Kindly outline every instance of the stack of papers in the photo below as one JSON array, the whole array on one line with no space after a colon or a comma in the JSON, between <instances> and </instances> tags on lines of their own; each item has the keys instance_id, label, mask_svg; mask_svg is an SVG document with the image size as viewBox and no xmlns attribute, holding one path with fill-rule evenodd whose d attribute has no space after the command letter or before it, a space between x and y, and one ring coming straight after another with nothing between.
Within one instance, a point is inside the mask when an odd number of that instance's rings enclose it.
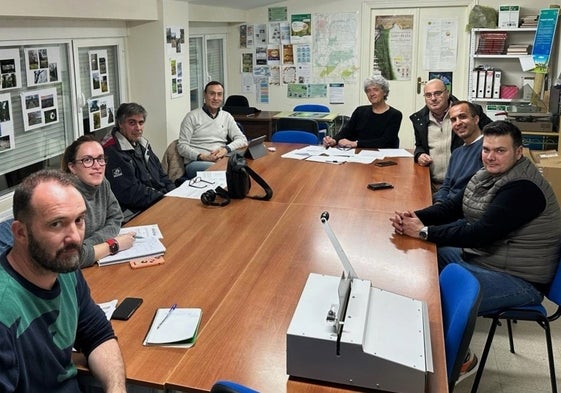
<instances>
[{"instance_id":1,"label":"stack of papers","mask_svg":"<svg viewBox=\"0 0 561 393\"><path fill-rule=\"evenodd\" d=\"M353 149L327 148L320 146L311 145L303 148L296 149L282 155L283 158L302 160L335 164L341 164L347 162L370 164L378 159L382 160L388 157L414 157L411 153L404 149L389 149L367 150L362 150L358 153Z\"/></svg>"},{"instance_id":2,"label":"stack of papers","mask_svg":"<svg viewBox=\"0 0 561 393\"><path fill-rule=\"evenodd\" d=\"M209 190L214 190L219 186L224 188L227 186L226 175L226 171L205 171L199 172L198 170L196 178L200 179L199 181L195 182L187 180L178 187L171 191L165 194L165 196L195 199L199 199L203 193Z\"/></svg>"},{"instance_id":3,"label":"stack of papers","mask_svg":"<svg viewBox=\"0 0 561 393\"><path fill-rule=\"evenodd\" d=\"M128 249L117 252L119 253L102 258L97 262L99 266L105 266L120 263L127 262L132 259L150 256L156 256L163 255L166 249L164 245L160 241L163 237L157 224L152 225L140 226L122 228L119 234L134 232L136 233L135 237L136 239L132 247Z\"/></svg>"}]
</instances>

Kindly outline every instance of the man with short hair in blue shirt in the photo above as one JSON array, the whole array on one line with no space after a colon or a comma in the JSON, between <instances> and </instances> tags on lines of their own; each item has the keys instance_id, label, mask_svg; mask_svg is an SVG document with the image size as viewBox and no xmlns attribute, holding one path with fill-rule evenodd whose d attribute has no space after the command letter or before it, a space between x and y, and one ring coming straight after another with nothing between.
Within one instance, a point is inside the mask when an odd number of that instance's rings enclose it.
<instances>
[{"instance_id":1,"label":"man with short hair in blue shirt","mask_svg":"<svg viewBox=\"0 0 561 393\"><path fill-rule=\"evenodd\" d=\"M453 198L457 194L463 191L471 177L483 166L481 155L483 138L479 125L479 117L477 113L477 108L471 103L467 101L456 101L451 103L449 115L453 132L463 140L464 144L453 151L450 158L445 178L441 188L433 195L433 203L439 203L449 198Z\"/></svg>"}]
</instances>

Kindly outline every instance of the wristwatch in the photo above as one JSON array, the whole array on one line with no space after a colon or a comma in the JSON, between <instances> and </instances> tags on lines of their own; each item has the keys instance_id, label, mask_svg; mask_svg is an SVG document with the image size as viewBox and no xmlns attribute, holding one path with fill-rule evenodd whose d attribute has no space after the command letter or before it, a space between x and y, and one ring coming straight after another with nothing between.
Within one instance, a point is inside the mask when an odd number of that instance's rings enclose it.
<instances>
[{"instance_id":1,"label":"wristwatch","mask_svg":"<svg viewBox=\"0 0 561 393\"><path fill-rule=\"evenodd\" d=\"M419 233L420 238L424 240L427 240L428 236L428 226L427 228L426 226L422 228Z\"/></svg>"},{"instance_id":2,"label":"wristwatch","mask_svg":"<svg viewBox=\"0 0 561 393\"><path fill-rule=\"evenodd\" d=\"M105 241L109 246L110 253L111 255L115 255L119 250L119 246L118 242L114 239L109 239Z\"/></svg>"}]
</instances>

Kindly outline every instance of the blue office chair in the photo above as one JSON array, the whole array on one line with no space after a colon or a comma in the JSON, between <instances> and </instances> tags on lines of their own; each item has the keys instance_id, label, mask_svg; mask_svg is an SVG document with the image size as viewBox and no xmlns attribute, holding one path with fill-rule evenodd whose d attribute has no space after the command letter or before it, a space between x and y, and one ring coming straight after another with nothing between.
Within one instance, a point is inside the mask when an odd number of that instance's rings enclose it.
<instances>
[{"instance_id":1,"label":"blue office chair","mask_svg":"<svg viewBox=\"0 0 561 393\"><path fill-rule=\"evenodd\" d=\"M295 111L312 112L330 112L330 108L326 106L321 104L299 104L301 105L296 105L293 110ZM328 130L328 124L324 122L319 122L318 125L320 130Z\"/></svg>"},{"instance_id":2,"label":"blue office chair","mask_svg":"<svg viewBox=\"0 0 561 393\"><path fill-rule=\"evenodd\" d=\"M311 133L302 131L290 130L284 131L277 131L272 135L271 140L272 142L293 143L300 143L304 144L315 145L319 144L318 137Z\"/></svg>"},{"instance_id":3,"label":"blue office chair","mask_svg":"<svg viewBox=\"0 0 561 393\"><path fill-rule=\"evenodd\" d=\"M453 263L446 266L442 271L439 277L441 296L446 358L449 387L449 392L452 393L468 350L475 326L479 306L481 299L480 286L478 280L467 269L457 264Z\"/></svg>"},{"instance_id":4,"label":"blue office chair","mask_svg":"<svg viewBox=\"0 0 561 393\"><path fill-rule=\"evenodd\" d=\"M210 393L259 393L259 392L237 383L225 380L221 380L216 382L211 389Z\"/></svg>"},{"instance_id":5,"label":"blue office chair","mask_svg":"<svg viewBox=\"0 0 561 393\"><path fill-rule=\"evenodd\" d=\"M546 297L558 306L556 311L551 315L548 316L547 311L542 304L531 306L504 308L482 314L483 317L492 319L486 343L480 361L480 363L471 392L473 393L477 392L478 387L493 339L496 328L500 324L500 320L506 320L510 347L510 352L515 354L513 338L511 321L535 321L543 328L545 332L549 363L551 384L553 393L557 393L557 388L554 361L550 324L561 316L561 264L560 262Z\"/></svg>"}]
</instances>

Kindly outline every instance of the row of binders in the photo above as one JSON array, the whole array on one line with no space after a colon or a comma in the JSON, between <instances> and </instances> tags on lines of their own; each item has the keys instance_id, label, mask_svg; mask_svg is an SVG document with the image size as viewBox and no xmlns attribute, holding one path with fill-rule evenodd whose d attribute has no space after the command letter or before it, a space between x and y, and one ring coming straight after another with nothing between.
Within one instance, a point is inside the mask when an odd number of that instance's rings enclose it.
<instances>
[{"instance_id":1,"label":"row of binders","mask_svg":"<svg viewBox=\"0 0 561 393\"><path fill-rule=\"evenodd\" d=\"M500 98L500 92L502 71L497 69L476 69L472 71L472 85L471 98L492 98L496 99Z\"/></svg>"}]
</instances>

